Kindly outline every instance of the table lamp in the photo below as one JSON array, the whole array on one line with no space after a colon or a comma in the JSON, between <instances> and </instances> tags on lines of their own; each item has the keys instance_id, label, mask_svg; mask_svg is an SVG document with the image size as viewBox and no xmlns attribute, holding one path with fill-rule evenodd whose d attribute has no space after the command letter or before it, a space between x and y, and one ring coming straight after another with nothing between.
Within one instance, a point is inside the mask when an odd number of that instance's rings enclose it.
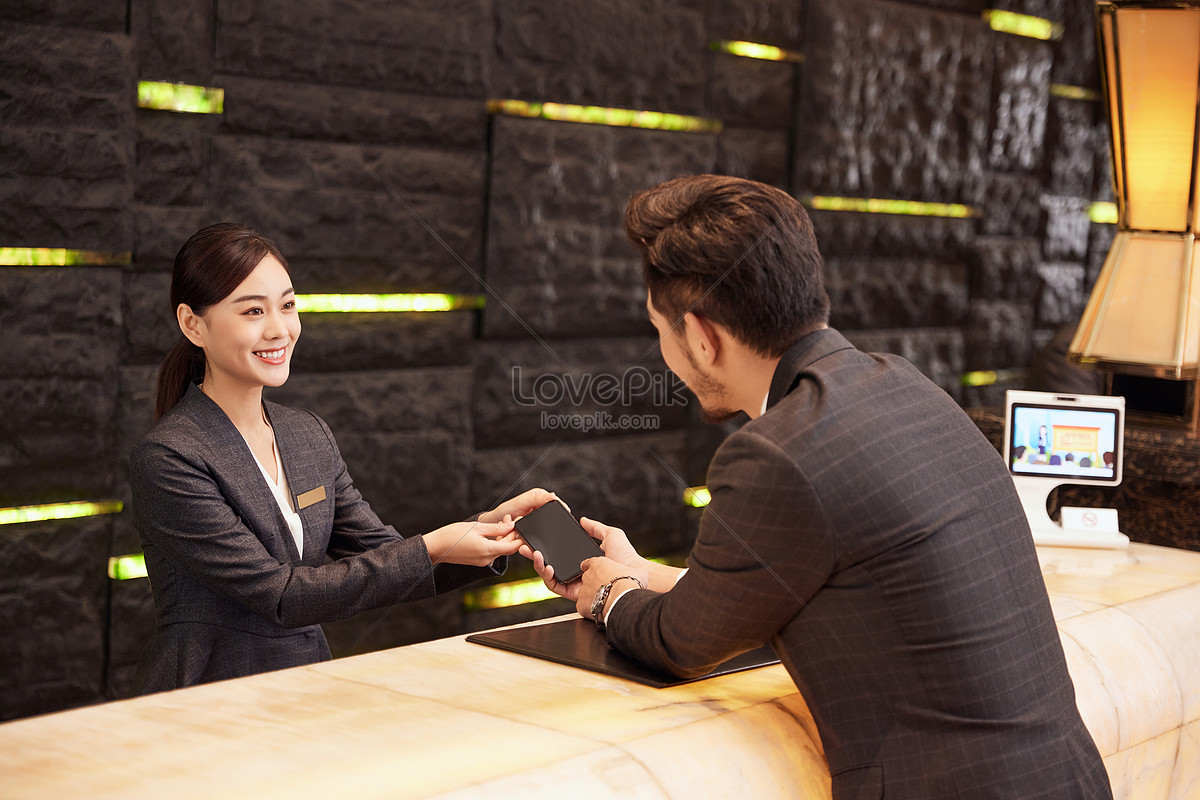
<instances>
[{"instance_id":1,"label":"table lamp","mask_svg":"<svg viewBox=\"0 0 1200 800\"><path fill-rule=\"evenodd\" d=\"M1194 240L1200 219L1200 138L1200 0L1169 2L1131 2L1099 0L1096 7L1098 44L1107 114L1112 133L1113 181L1118 210L1118 229L1068 351L1071 362L1124 374L1191 382L1182 413L1183 423L1195 434L1200 416L1200 397L1194 388L1200 373L1200 252Z\"/></svg>"}]
</instances>

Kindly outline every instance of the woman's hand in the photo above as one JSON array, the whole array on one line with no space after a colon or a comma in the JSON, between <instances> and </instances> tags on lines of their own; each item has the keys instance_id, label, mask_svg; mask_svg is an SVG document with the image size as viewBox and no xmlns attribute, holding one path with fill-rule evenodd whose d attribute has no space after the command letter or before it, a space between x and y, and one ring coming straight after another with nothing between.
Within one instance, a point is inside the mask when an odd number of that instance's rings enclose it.
<instances>
[{"instance_id":1,"label":"woman's hand","mask_svg":"<svg viewBox=\"0 0 1200 800\"><path fill-rule=\"evenodd\" d=\"M478 521L486 523L493 523L502 521L506 516L515 520L530 513L551 500L558 500L557 496L553 493L540 488L534 488L503 502L494 509L479 514Z\"/></svg>"},{"instance_id":2,"label":"woman's hand","mask_svg":"<svg viewBox=\"0 0 1200 800\"><path fill-rule=\"evenodd\" d=\"M515 553L523 543L514 529L511 517L506 515L501 521L489 523L480 521L454 523L425 534L424 539L432 564L446 563L475 566L488 566L498 557Z\"/></svg>"}]
</instances>

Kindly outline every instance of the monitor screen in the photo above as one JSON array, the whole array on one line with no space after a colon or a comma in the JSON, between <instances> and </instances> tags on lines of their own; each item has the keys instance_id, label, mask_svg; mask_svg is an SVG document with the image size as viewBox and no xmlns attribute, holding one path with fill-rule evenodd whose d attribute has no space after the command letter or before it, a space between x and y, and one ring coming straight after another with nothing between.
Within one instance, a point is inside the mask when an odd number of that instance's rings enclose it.
<instances>
[{"instance_id":1,"label":"monitor screen","mask_svg":"<svg viewBox=\"0 0 1200 800\"><path fill-rule=\"evenodd\" d=\"M1012 403L1009 409L1008 430L1008 466L1013 475L1053 477L1065 482L1092 481L1117 483L1119 479L1121 417L1119 409L1087 406L1087 397L1077 396L1072 404L1019 401Z\"/></svg>"}]
</instances>

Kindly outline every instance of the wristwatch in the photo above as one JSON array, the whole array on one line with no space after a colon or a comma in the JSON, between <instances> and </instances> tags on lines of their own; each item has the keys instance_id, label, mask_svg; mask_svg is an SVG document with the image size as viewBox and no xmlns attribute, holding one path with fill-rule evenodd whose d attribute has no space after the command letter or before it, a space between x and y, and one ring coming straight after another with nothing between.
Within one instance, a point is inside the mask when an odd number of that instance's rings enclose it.
<instances>
[{"instance_id":1,"label":"wristwatch","mask_svg":"<svg viewBox=\"0 0 1200 800\"><path fill-rule=\"evenodd\" d=\"M602 586L598 589L591 605L590 612L594 622L599 630L605 630L603 615L604 609L613 586L618 581L626 579L632 580L642 589L646 589L646 583L633 576L626 575L617 577Z\"/></svg>"},{"instance_id":2,"label":"wristwatch","mask_svg":"<svg viewBox=\"0 0 1200 800\"><path fill-rule=\"evenodd\" d=\"M602 618L604 608L613 585L613 581L600 586L595 595L590 609L590 613L598 629L602 631L606 628Z\"/></svg>"}]
</instances>

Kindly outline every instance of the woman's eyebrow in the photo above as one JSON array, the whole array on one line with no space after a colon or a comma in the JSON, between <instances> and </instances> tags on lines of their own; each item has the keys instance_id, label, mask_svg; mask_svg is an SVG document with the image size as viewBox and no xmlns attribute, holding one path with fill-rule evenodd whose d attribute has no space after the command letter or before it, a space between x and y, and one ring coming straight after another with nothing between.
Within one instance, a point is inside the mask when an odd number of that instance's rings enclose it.
<instances>
[{"instance_id":1,"label":"woman's eyebrow","mask_svg":"<svg viewBox=\"0 0 1200 800\"><path fill-rule=\"evenodd\" d=\"M264 295L245 295L230 301L236 303L251 301L265 302L268 298ZM290 287L279 296L284 297L294 293L294 288Z\"/></svg>"}]
</instances>

